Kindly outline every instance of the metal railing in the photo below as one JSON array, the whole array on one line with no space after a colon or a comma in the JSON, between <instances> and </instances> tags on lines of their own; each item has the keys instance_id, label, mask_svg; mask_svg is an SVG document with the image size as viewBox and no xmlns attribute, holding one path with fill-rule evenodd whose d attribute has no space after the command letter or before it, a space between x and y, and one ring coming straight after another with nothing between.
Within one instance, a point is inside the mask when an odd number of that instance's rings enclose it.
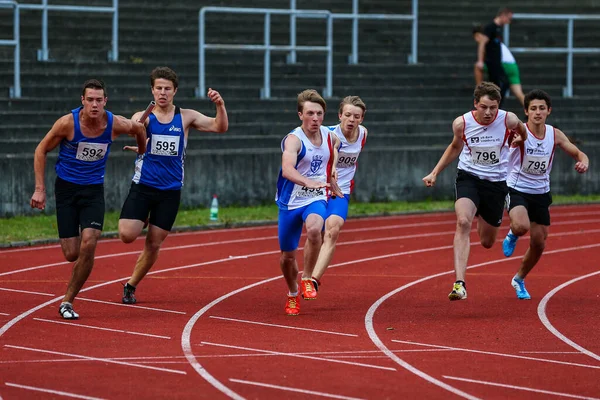
<instances>
[{"instance_id":1,"label":"metal railing","mask_svg":"<svg viewBox=\"0 0 600 400\"><path fill-rule=\"evenodd\" d=\"M41 4L18 4L19 9L34 10L42 10L42 48L38 50L38 61L49 61L48 34L48 12L51 11L90 12L95 13L112 13L112 46L108 53L108 61L118 61L118 0L112 0L112 7L86 6L56 5L48 5L48 0L42 0Z\"/></svg>"},{"instance_id":2,"label":"metal railing","mask_svg":"<svg viewBox=\"0 0 600 400\"><path fill-rule=\"evenodd\" d=\"M0 40L0 46L14 46L14 79L13 86L9 89L11 98L21 98L20 71L20 29L19 6L16 1L7 0L2 0L0 3L0 8L14 8L13 13L13 38L10 40L6 39Z\"/></svg>"},{"instance_id":3,"label":"metal railing","mask_svg":"<svg viewBox=\"0 0 600 400\"><path fill-rule=\"evenodd\" d=\"M349 64L358 64L358 20L405 20L412 21L411 46L411 53L408 58L409 64L416 64L418 61L418 0L412 0L412 14L372 14L368 13L360 14L358 10L358 6L359 0L352 0L352 13L331 13L334 19L352 19L352 52L348 58ZM296 22L295 17L293 14L290 18L290 44L293 46L296 42ZM296 63L296 52L292 50L288 55L288 63ZM296 10L296 0L290 0L290 9Z\"/></svg>"},{"instance_id":4,"label":"metal railing","mask_svg":"<svg viewBox=\"0 0 600 400\"><path fill-rule=\"evenodd\" d=\"M511 52L515 52L522 53L526 52L539 53L545 53L566 54L567 58L566 85L563 89L563 97L573 97L573 54L600 54L600 48L573 48L573 33L575 20L600 20L600 15L559 14L513 14L513 19L536 20L564 20L568 21L567 28L567 47L519 47L515 48L509 46L509 33L510 35L509 25L504 25L504 43L510 47Z\"/></svg>"},{"instance_id":5,"label":"metal railing","mask_svg":"<svg viewBox=\"0 0 600 400\"><path fill-rule=\"evenodd\" d=\"M270 77L271 55L271 51L318 51L327 53L326 80L326 86L323 91L324 97L328 98L332 96L333 52L333 30L332 15L329 11L319 10L302 10L254 8L220 7L203 7L199 12L199 85L196 89L196 98L206 98L205 69L205 49L254 50L264 51L264 80L260 95L261 99L269 99L271 95ZM238 14L261 14L265 16L264 23L264 44L205 44L205 16L207 12ZM326 46L320 46L275 45L271 45L271 15L293 15L303 18L325 18L327 23Z\"/></svg>"}]
</instances>

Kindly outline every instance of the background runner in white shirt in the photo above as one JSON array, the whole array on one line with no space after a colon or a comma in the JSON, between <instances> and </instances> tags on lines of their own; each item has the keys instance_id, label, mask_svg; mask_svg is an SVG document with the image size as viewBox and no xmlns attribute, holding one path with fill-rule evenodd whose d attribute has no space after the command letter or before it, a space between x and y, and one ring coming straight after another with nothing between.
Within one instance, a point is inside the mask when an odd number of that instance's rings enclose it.
<instances>
[{"instance_id":1,"label":"background runner in white shirt","mask_svg":"<svg viewBox=\"0 0 600 400\"><path fill-rule=\"evenodd\" d=\"M366 128L360 125L363 122L366 110L366 104L357 96L347 96L341 101L338 116L341 123L330 128L341 141L337 165L337 182L344 196L330 198L327 205L327 214L323 242L312 277L315 288L318 290L321 279L332 259L339 233L347 217L349 203L354 184L354 176L357 169L359 156L366 142L368 132Z\"/></svg>"},{"instance_id":2,"label":"background runner in white shirt","mask_svg":"<svg viewBox=\"0 0 600 400\"><path fill-rule=\"evenodd\" d=\"M490 249L495 241L502 219L505 197L508 191L505 181L508 149L510 145L516 146L527 138L526 128L515 114L499 110L499 104L501 99L500 90L494 83L484 82L474 90L474 110L456 118L452 125L454 136L452 141L430 174L422 179L427 187L434 186L438 174L460 155L456 183L456 196L455 209L457 220L456 234L454 240L454 265L456 276L456 281L449 296L450 300L466 299L465 277L470 247L470 233L473 220L478 215L478 232L482 246Z\"/></svg>"},{"instance_id":3,"label":"background runner in white shirt","mask_svg":"<svg viewBox=\"0 0 600 400\"><path fill-rule=\"evenodd\" d=\"M530 235L529 247L524 256L519 270L511 282L519 299L531 299L525 287L524 279L540 259L544 249L550 223L549 207L552 202L550 190L550 173L553 163L555 147L559 147L576 160L575 170L581 174L588 170L589 161L588 156L570 142L563 132L545 123L552 110L550 96L542 90L534 90L525 95L525 114L528 118L527 127L529 135L519 147L511 149L509 159L509 173L507 182L509 189L509 212L511 228L503 243L504 254L509 257L514 251L517 239L529 231Z\"/></svg>"}]
</instances>

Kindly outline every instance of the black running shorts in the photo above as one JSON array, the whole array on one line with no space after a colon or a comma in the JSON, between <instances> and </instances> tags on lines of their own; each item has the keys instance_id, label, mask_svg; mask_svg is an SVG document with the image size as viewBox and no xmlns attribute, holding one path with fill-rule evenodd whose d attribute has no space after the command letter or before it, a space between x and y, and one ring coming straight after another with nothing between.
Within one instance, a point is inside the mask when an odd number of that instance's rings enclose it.
<instances>
[{"instance_id":1,"label":"black running shorts","mask_svg":"<svg viewBox=\"0 0 600 400\"><path fill-rule=\"evenodd\" d=\"M530 194L518 191L512 188L509 188L509 213L515 206L524 206L527 210L530 222L534 222L540 225L550 226L550 218L549 207L552 203L552 197L550 192L542 194Z\"/></svg>"},{"instance_id":2,"label":"black running shorts","mask_svg":"<svg viewBox=\"0 0 600 400\"><path fill-rule=\"evenodd\" d=\"M470 198L477 208L477 215L481 216L487 223L497 228L501 225L504 209L505 199L508 192L508 188L505 181L492 182L478 177L459 169L457 172L455 187L456 193L456 200L463 198Z\"/></svg>"},{"instance_id":3,"label":"black running shorts","mask_svg":"<svg viewBox=\"0 0 600 400\"><path fill-rule=\"evenodd\" d=\"M104 190L104 184L82 185L76 184L69 182L57 177L55 183L55 194L57 218L57 222L59 238L65 238L78 237L82 229L91 228L102 231L105 211Z\"/></svg>"},{"instance_id":4,"label":"black running shorts","mask_svg":"<svg viewBox=\"0 0 600 400\"><path fill-rule=\"evenodd\" d=\"M171 230L178 212L180 202L181 190L161 190L142 184L132 183L131 188L123 206L119 219L132 219L144 221L149 217L149 223L167 231Z\"/></svg>"}]
</instances>

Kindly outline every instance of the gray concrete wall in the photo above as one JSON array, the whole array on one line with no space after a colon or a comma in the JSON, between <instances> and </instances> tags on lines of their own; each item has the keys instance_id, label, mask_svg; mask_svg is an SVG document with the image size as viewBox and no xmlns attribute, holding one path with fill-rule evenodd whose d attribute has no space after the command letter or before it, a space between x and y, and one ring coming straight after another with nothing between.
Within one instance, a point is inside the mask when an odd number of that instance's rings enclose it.
<instances>
[{"instance_id":1,"label":"gray concrete wall","mask_svg":"<svg viewBox=\"0 0 600 400\"><path fill-rule=\"evenodd\" d=\"M182 208L208 206L213 193L219 194L220 205L253 205L273 202L282 153L277 149L252 150L238 149L225 150L189 151L186 159L185 184L182 194ZM444 151L445 146L437 146L432 148L408 147L365 148L365 152L361 156L357 174L355 195L357 200L362 202L373 201L447 199L453 198L456 163L448 167L439 177L435 188L426 188L421 181L422 177L429 173ZM33 154L0 155L0 216L24 215L35 213L28 205L34 188ZM581 147L591 159L591 170L583 176L574 171L574 161L558 149L552 175L552 192L556 194L589 194L600 193L600 181L595 160L600 159L600 146ZM105 193L107 210L119 210L128 192L134 165L134 154L113 149L109 157L105 182ZM48 201L47 212L54 212L54 198L53 183L55 178L54 167L56 160L56 151L48 155L46 179Z\"/></svg>"}]
</instances>

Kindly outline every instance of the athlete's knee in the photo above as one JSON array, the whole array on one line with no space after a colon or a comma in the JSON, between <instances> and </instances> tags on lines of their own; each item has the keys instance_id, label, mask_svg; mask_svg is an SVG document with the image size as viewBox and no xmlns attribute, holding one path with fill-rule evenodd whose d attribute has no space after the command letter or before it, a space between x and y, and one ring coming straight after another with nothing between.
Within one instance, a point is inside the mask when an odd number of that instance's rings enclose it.
<instances>
[{"instance_id":1,"label":"athlete's knee","mask_svg":"<svg viewBox=\"0 0 600 400\"><path fill-rule=\"evenodd\" d=\"M292 264L295 262L296 252L294 251L290 252L284 251L283 250L280 256L280 264L283 266Z\"/></svg>"},{"instance_id":2,"label":"athlete's knee","mask_svg":"<svg viewBox=\"0 0 600 400\"><path fill-rule=\"evenodd\" d=\"M544 251L546 242L544 238L543 237L535 238L532 237L530 241L530 248L534 251L538 253L542 253Z\"/></svg>"},{"instance_id":3,"label":"athlete's knee","mask_svg":"<svg viewBox=\"0 0 600 400\"><path fill-rule=\"evenodd\" d=\"M480 240L481 245L485 248L488 249L492 248L495 242L495 238L482 237Z\"/></svg>"},{"instance_id":4,"label":"athlete's knee","mask_svg":"<svg viewBox=\"0 0 600 400\"><path fill-rule=\"evenodd\" d=\"M137 236L138 237L137 233L130 230L124 229L119 229L119 237L122 242L127 243L131 243L136 240Z\"/></svg>"},{"instance_id":5,"label":"athlete's knee","mask_svg":"<svg viewBox=\"0 0 600 400\"><path fill-rule=\"evenodd\" d=\"M85 254L93 254L95 251L97 244L97 240L98 238L94 236L87 236L89 237L84 236L81 241L80 248L80 253Z\"/></svg>"},{"instance_id":6,"label":"athlete's knee","mask_svg":"<svg viewBox=\"0 0 600 400\"><path fill-rule=\"evenodd\" d=\"M457 225L457 230L462 231L470 231L471 229L472 224L472 220L466 216L457 216L457 222L456 227Z\"/></svg>"},{"instance_id":7,"label":"athlete's knee","mask_svg":"<svg viewBox=\"0 0 600 400\"><path fill-rule=\"evenodd\" d=\"M65 259L69 262L73 262L77 260L79 256L79 249L64 249L63 252Z\"/></svg>"},{"instance_id":8,"label":"athlete's knee","mask_svg":"<svg viewBox=\"0 0 600 400\"><path fill-rule=\"evenodd\" d=\"M522 236L526 234L529 231L530 227L529 223L519 222L521 221L516 221L511 223L511 230L514 235L518 236Z\"/></svg>"},{"instance_id":9,"label":"athlete's knee","mask_svg":"<svg viewBox=\"0 0 600 400\"><path fill-rule=\"evenodd\" d=\"M307 240L311 242L317 243L321 243L322 238L321 234L322 230L322 226L314 226L310 227L307 227L306 231L307 233Z\"/></svg>"},{"instance_id":10,"label":"athlete's knee","mask_svg":"<svg viewBox=\"0 0 600 400\"><path fill-rule=\"evenodd\" d=\"M328 241L336 242L339 236L340 231L340 227L336 225L335 225L328 227L325 234L325 240Z\"/></svg>"}]
</instances>

